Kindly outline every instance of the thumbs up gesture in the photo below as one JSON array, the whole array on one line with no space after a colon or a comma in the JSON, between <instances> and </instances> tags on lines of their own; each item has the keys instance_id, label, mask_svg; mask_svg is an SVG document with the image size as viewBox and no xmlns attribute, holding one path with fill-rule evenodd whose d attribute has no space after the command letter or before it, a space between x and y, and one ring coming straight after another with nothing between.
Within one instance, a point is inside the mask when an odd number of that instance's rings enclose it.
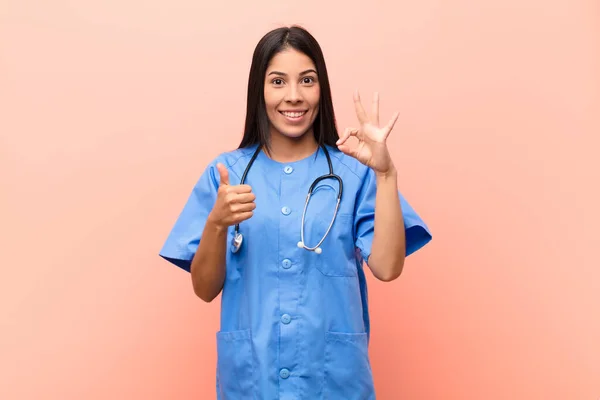
<instances>
[{"instance_id":1,"label":"thumbs up gesture","mask_svg":"<svg viewBox=\"0 0 600 400\"><path fill-rule=\"evenodd\" d=\"M220 185L218 189L217 199L210 214L209 219L217 225L224 228L233 225L237 224L252 217L253 211L256 207L254 202L255 197L250 186L246 184L240 185L230 185L228 172L226 167L222 164L218 162L217 167L220 177Z\"/></svg>"}]
</instances>

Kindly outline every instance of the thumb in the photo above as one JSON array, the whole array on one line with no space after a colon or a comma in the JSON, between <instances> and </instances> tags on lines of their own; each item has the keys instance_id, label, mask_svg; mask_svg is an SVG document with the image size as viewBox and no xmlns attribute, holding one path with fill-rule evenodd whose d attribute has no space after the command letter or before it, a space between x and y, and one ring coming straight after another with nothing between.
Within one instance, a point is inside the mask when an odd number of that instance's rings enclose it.
<instances>
[{"instance_id":1,"label":"thumb","mask_svg":"<svg viewBox=\"0 0 600 400\"><path fill-rule=\"evenodd\" d=\"M221 186L225 185L229 185L229 177L227 169L223 164L219 163L218 162L217 167L220 177L220 184Z\"/></svg>"},{"instance_id":2,"label":"thumb","mask_svg":"<svg viewBox=\"0 0 600 400\"><path fill-rule=\"evenodd\" d=\"M356 148L350 148L350 146L346 144L341 144L337 146L340 151L345 154L351 157L356 158L358 152Z\"/></svg>"}]
</instances>

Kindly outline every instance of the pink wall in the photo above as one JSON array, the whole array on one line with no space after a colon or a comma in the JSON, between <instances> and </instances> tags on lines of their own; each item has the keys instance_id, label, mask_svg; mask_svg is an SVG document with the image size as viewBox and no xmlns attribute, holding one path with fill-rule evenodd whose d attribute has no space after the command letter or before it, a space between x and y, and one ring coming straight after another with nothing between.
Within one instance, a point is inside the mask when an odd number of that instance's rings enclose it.
<instances>
[{"instance_id":1,"label":"pink wall","mask_svg":"<svg viewBox=\"0 0 600 400\"><path fill-rule=\"evenodd\" d=\"M380 399L523 399L592 400L600 398L600 274L599 247L600 11L597 1L478 0L400 2L334 1L270 2L265 0L229 2L178 0L168 2L128 1L3 0L0 10L0 230L2 277L0 281L0 399L214 399L215 332L218 328L218 302L207 305L193 296L189 275L159 259L157 253L201 170L214 155L237 144L243 123L246 79L253 47L263 33L281 24L300 23L312 31L323 45L329 67L340 126L355 125L351 93L357 86L365 98L378 89L381 93L382 120L398 109L402 114L390 139L404 194L430 225L435 241L410 258L402 278L388 285L369 279L373 318L372 361Z\"/></svg>"}]
</instances>

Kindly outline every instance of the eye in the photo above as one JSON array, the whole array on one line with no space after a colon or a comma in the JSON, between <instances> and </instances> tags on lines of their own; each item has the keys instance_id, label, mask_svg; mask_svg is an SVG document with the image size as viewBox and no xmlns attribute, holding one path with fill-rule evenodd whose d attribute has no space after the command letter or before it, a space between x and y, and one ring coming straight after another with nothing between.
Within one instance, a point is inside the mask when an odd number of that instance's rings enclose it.
<instances>
[{"instance_id":1,"label":"eye","mask_svg":"<svg viewBox=\"0 0 600 400\"><path fill-rule=\"evenodd\" d=\"M302 80L304 84L309 84L314 83L315 79L312 77L304 77L303 80Z\"/></svg>"},{"instance_id":2,"label":"eye","mask_svg":"<svg viewBox=\"0 0 600 400\"><path fill-rule=\"evenodd\" d=\"M279 78L276 78L272 80L272 83L276 85L280 85L283 84L283 80Z\"/></svg>"}]
</instances>

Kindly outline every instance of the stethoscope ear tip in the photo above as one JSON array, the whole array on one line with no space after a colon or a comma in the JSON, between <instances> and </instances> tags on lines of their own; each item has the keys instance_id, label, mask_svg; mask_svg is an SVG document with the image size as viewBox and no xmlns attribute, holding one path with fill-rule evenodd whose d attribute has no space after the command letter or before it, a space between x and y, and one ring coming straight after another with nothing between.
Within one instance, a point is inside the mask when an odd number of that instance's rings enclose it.
<instances>
[{"instance_id":1,"label":"stethoscope ear tip","mask_svg":"<svg viewBox=\"0 0 600 400\"><path fill-rule=\"evenodd\" d=\"M316 254L320 254L322 253L322 249L319 247L313 250L309 248L305 247L304 243L301 241L300 240L297 244L298 247L300 248L304 248L308 250L314 251Z\"/></svg>"}]
</instances>

